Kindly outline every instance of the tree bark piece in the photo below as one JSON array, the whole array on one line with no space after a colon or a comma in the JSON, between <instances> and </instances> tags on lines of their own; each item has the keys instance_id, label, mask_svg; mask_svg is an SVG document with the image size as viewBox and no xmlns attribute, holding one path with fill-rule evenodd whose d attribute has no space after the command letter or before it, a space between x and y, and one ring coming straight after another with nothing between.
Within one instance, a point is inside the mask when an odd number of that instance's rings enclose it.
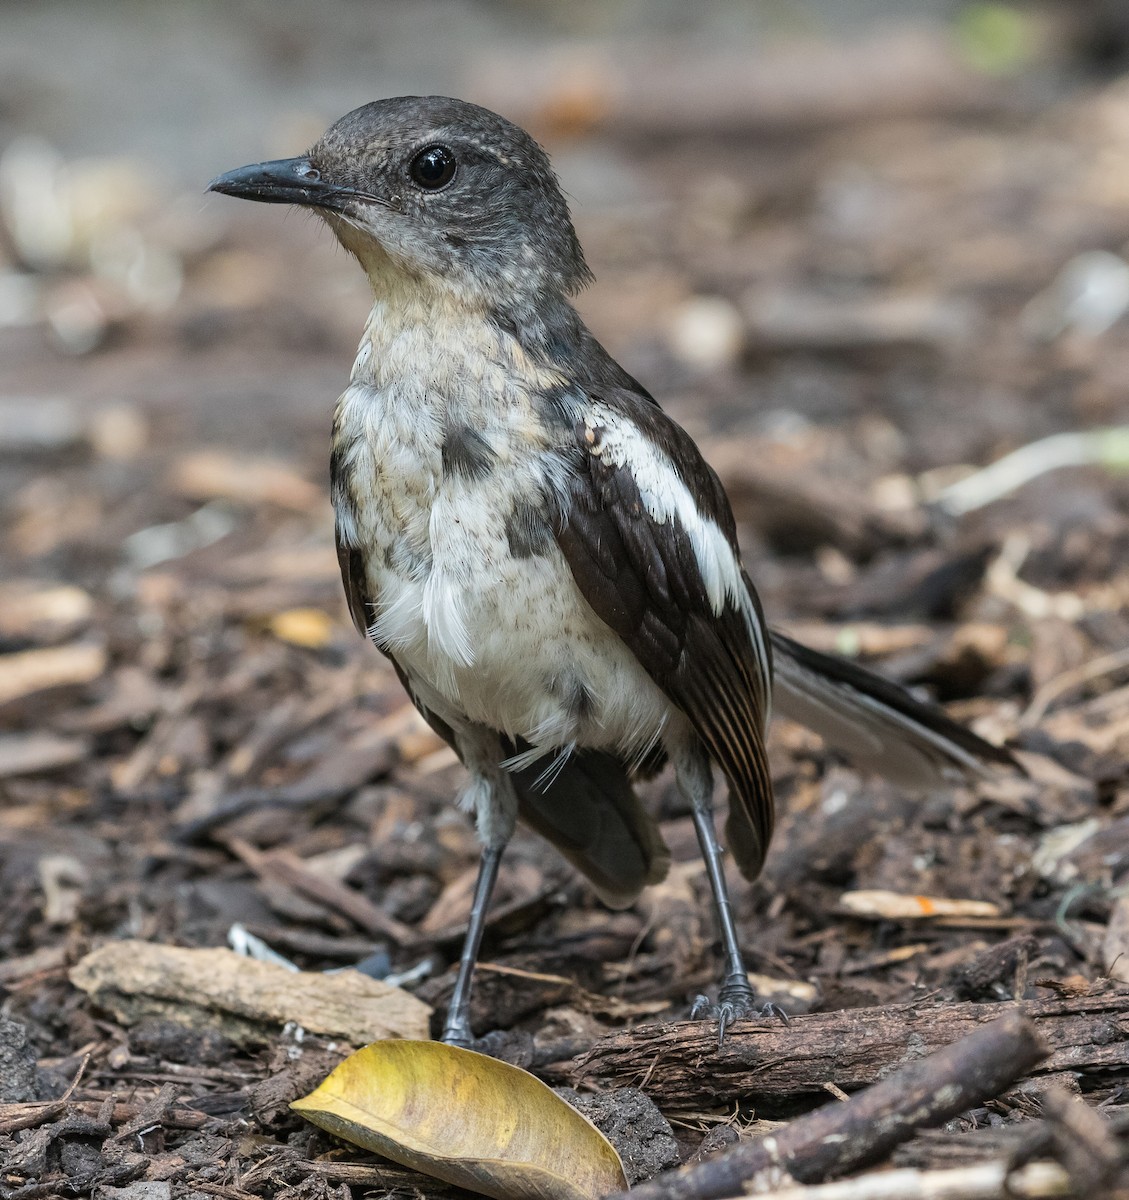
<instances>
[{"instance_id":1,"label":"tree bark piece","mask_svg":"<svg viewBox=\"0 0 1129 1200\"><path fill-rule=\"evenodd\" d=\"M918 1129L932 1127L999 1093L1047 1055L1047 1048L1030 1020L1015 1010L924 1059L907 1066L848 1101L832 1103L756 1141L743 1142L715 1158L656 1179L631 1191L632 1200L713 1200L754 1190L765 1191L764 1183L780 1183L782 1175L802 1183L814 1183L881 1160Z\"/></svg>"},{"instance_id":2,"label":"tree bark piece","mask_svg":"<svg viewBox=\"0 0 1129 1200\"><path fill-rule=\"evenodd\" d=\"M103 1101L60 1100L55 1101L0 1104L0 1135L36 1127L56 1121L69 1111L93 1118L103 1111ZM168 1128L196 1130L201 1128L214 1118L202 1111L186 1107L170 1107L163 1110L159 1123ZM144 1105L119 1102L114 1105L109 1118L112 1124L119 1125L135 1120L142 1112Z\"/></svg>"},{"instance_id":3,"label":"tree bark piece","mask_svg":"<svg viewBox=\"0 0 1129 1200\"><path fill-rule=\"evenodd\" d=\"M192 1028L215 1029L242 1046L272 1041L284 1024L294 1022L310 1032L360 1045L386 1037L428 1038L430 1007L408 993L351 970L332 975L296 971L238 956L228 949L192 949L134 941L111 942L85 956L70 972L71 982L127 1025L149 1015L175 1020Z\"/></svg>"},{"instance_id":4,"label":"tree bark piece","mask_svg":"<svg viewBox=\"0 0 1129 1200\"><path fill-rule=\"evenodd\" d=\"M894 1068L908 1064L992 1022L1009 1009L998 1003L954 1003L932 1006L891 1006L795 1016L788 1024L741 1022L730 1027L720 1048L715 1025L706 1021L642 1026L601 1039L576 1065L574 1081L596 1081L602 1086L642 1086L668 1111L747 1099L765 1115L805 1096L824 1096L827 1082L849 1092L873 1083ZM1022 1007L1051 1049L1043 1071L1086 1071L1129 1066L1129 985L1108 985L1087 995L1026 1002Z\"/></svg>"}]
</instances>

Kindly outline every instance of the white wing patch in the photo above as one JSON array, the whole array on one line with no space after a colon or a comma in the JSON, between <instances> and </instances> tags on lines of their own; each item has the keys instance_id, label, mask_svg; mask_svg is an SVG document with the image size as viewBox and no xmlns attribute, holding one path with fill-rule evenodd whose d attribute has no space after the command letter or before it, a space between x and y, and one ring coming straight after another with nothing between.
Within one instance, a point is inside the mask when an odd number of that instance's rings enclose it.
<instances>
[{"instance_id":1,"label":"white wing patch","mask_svg":"<svg viewBox=\"0 0 1129 1200\"><path fill-rule=\"evenodd\" d=\"M762 623L744 581L741 562L716 522L703 514L670 459L633 424L599 403L589 406L585 420L593 438L590 452L617 466L629 468L649 515L659 525L673 520L686 531L713 614L719 616L728 603L742 613L761 674L765 720L768 722L772 688L768 670L769 652Z\"/></svg>"}]
</instances>

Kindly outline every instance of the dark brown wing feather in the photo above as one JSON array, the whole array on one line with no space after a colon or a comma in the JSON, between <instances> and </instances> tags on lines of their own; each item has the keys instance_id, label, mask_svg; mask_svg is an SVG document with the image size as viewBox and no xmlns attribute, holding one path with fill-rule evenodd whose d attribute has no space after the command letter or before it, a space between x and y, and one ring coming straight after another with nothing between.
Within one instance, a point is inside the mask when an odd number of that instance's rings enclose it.
<instances>
[{"instance_id":1,"label":"dark brown wing feather","mask_svg":"<svg viewBox=\"0 0 1129 1200\"><path fill-rule=\"evenodd\" d=\"M659 525L649 514L631 469L606 460L581 427L576 430L569 500L557 539L580 590L595 612L620 637L648 674L687 718L731 785L728 842L743 873L751 879L759 872L773 829L774 807L764 739L767 711L766 681L772 665L761 661L743 613L730 603L714 614L688 532L674 519ZM630 420L665 453L699 504L702 515L715 521L737 556L734 523L722 487L687 434L643 398L625 392L599 398L626 408ZM755 594L745 579L758 621L762 621Z\"/></svg>"},{"instance_id":2,"label":"dark brown wing feather","mask_svg":"<svg viewBox=\"0 0 1129 1200\"><path fill-rule=\"evenodd\" d=\"M368 630L372 624L374 617L367 595L367 584L364 566L364 560L361 551L346 545L338 532L336 543L338 562L341 573L348 608L355 628L368 641Z\"/></svg>"}]
</instances>

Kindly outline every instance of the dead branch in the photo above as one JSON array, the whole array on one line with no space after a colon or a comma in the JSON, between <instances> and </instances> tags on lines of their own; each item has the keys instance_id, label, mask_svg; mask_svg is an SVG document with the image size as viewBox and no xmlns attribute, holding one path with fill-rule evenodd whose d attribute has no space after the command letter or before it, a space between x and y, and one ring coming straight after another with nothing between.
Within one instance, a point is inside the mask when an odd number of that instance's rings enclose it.
<instances>
[{"instance_id":1,"label":"dead branch","mask_svg":"<svg viewBox=\"0 0 1129 1200\"><path fill-rule=\"evenodd\" d=\"M712 1200L745 1192L756 1177L768 1172L778 1179L781 1173L803 1183L817 1182L880 1160L917 1130L934 1126L999 1093L1048 1055L1033 1023L1015 1010L930 1056L906 1066L888 1078L847 1101L830 1104L758 1140L741 1143L717 1157L658 1178L633 1190L631 1200Z\"/></svg>"},{"instance_id":2,"label":"dead branch","mask_svg":"<svg viewBox=\"0 0 1129 1200\"><path fill-rule=\"evenodd\" d=\"M1002 1161L934 1171L921 1171L910 1169L877 1172L846 1180L809 1186L787 1186L760 1194L760 1200L1026 1200L1077 1195L1066 1172L1054 1163L1035 1163L1012 1173Z\"/></svg>"},{"instance_id":3,"label":"dead branch","mask_svg":"<svg viewBox=\"0 0 1129 1200\"><path fill-rule=\"evenodd\" d=\"M66 1113L76 1113L93 1118L103 1111L103 1101L78 1101L61 1099L55 1101L0 1104L0 1133L11 1133L24 1129L34 1128L57 1121ZM187 1107L168 1107L162 1110L160 1124L170 1128L199 1130L212 1119L207 1113ZM146 1109L145 1104L115 1103L109 1115L110 1122L115 1125L135 1121Z\"/></svg>"},{"instance_id":4,"label":"dead branch","mask_svg":"<svg viewBox=\"0 0 1129 1200\"><path fill-rule=\"evenodd\" d=\"M850 1092L872 1084L893 1067L906 1065L978 1030L1000 1017L1000 1004L951 1003L932 1006L893 1006L800 1015L786 1025L773 1021L732 1025L721 1048L717 1046L716 1029L704 1021L642 1026L612 1034L597 1042L575 1067L574 1082L593 1081L603 1086L644 1086L667 1111L746 1099L764 1111L801 1097L823 1095L828 1082ZM1051 1050L1041 1071L1109 1069L1129 1065L1129 986L1112 984L1086 995L1027 1002L1022 1009Z\"/></svg>"}]
</instances>

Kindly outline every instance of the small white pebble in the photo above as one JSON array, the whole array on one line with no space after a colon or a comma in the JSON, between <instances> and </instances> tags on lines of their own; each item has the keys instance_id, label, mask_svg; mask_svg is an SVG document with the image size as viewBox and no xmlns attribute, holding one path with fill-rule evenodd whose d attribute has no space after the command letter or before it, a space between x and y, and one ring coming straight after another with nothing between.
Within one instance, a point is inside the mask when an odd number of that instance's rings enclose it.
<instances>
[{"instance_id":1,"label":"small white pebble","mask_svg":"<svg viewBox=\"0 0 1129 1200\"><path fill-rule=\"evenodd\" d=\"M707 371L733 366L740 358L745 340L743 320L736 306L724 298L715 296L694 296L680 304L671 315L668 330L668 345L673 355L684 365L698 370Z\"/></svg>"}]
</instances>

